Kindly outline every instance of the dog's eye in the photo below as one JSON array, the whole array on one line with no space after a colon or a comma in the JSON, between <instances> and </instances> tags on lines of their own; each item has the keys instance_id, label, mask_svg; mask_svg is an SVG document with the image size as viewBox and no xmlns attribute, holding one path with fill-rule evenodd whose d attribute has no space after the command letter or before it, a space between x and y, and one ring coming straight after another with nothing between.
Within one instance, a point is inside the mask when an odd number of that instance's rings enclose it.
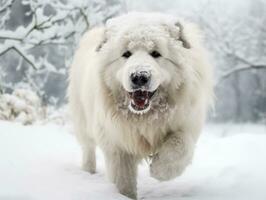
<instances>
[{"instance_id":1,"label":"dog's eye","mask_svg":"<svg viewBox=\"0 0 266 200\"><path fill-rule=\"evenodd\" d=\"M133 54L129 51L127 51L123 53L122 56L122 57L127 58L128 58Z\"/></svg>"},{"instance_id":2,"label":"dog's eye","mask_svg":"<svg viewBox=\"0 0 266 200\"><path fill-rule=\"evenodd\" d=\"M161 56L161 54L157 51L153 51L149 54L154 58L162 57Z\"/></svg>"}]
</instances>

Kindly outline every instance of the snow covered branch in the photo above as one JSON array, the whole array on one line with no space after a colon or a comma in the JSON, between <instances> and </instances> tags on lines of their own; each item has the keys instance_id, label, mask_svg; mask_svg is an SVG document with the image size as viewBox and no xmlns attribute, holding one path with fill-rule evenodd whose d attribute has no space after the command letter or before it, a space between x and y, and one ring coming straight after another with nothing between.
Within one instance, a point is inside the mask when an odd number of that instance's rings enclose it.
<instances>
[{"instance_id":1,"label":"snow covered branch","mask_svg":"<svg viewBox=\"0 0 266 200\"><path fill-rule=\"evenodd\" d=\"M0 52L0 56L6 53L11 50L14 50L19 55L31 66L36 70L38 69L36 65L34 64L34 60L33 62L26 54L23 54L25 53L16 47L14 46L11 47L8 47L7 49L2 52Z\"/></svg>"},{"instance_id":2,"label":"snow covered branch","mask_svg":"<svg viewBox=\"0 0 266 200\"><path fill-rule=\"evenodd\" d=\"M216 86L220 84L221 84L221 82L228 78L232 75L236 73L242 72L243 71L252 70L256 69L254 70L262 69L266 70L266 65L252 65L248 66L245 66L234 68L231 70L229 70L221 75L219 78L219 79L216 84Z\"/></svg>"},{"instance_id":3,"label":"snow covered branch","mask_svg":"<svg viewBox=\"0 0 266 200\"><path fill-rule=\"evenodd\" d=\"M121 11L121 0L92 0L88 1L78 0L73 1L53 0L46 1L40 0L2 0L0 3L0 80L1 78L0 89L2 92L11 91L22 85L28 87L40 96L41 99L45 99L45 104L55 104L59 101L63 102L65 96L67 69L71 62L78 40L90 27L103 22L111 16L115 15Z\"/></svg>"},{"instance_id":4,"label":"snow covered branch","mask_svg":"<svg viewBox=\"0 0 266 200\"><path fill-rule=\"evenodd\" d=\"M0 19L2 28L0 31L0 59L5 59L11 52L14 58L9 61L12 62L16 58L22 59L25 62L20 62L16 69L21 69L21 65L29 65L33 70L26 68L27 72L22 72L26 76L24 80L27 82L30 87L40 94L40 89L41 91L44 84L39 81L47 81L47 79L38 79L38 84L35 83L34 77L47 74L51 72L62 72L62 68L55 67L53 62L52 64L53 57L62 57L61 52L73 52L78 39L89 27L89 21L87 13L87 6L79 5L65 5L60 1L56 1L54 0L46 2L39 0L23 0L21 6L23 8L27 8L26 14L31 21L26 25L22 24L13 31L8 24L11 17L13 6L16 1L14 0L8 0L0 4L0 14L5 16L4 20ZM60 66L65 67L65 63L72 58L67 56L67 59L62 59ZM4 66L9 64L5 62Z\"/></svg>"},{"instance_id":5,"label":"snow covered branch","mask_svg":"<svg viewBox=\"0 0 266 200\"><path fill-rule=\"evenodd\" d=\"M235 53L231 53L227 52L227 55L232 57L243 65L239 66L241 67L236 67L225 72L220 76L216 84L216 86L220 84L221 84L221 82L228 78L232 75L236 73L237 73L250 70L257 70L262 69L266 70L266 64L255 64L252 62L240 56Z\"/></svg>"}]
</instances>

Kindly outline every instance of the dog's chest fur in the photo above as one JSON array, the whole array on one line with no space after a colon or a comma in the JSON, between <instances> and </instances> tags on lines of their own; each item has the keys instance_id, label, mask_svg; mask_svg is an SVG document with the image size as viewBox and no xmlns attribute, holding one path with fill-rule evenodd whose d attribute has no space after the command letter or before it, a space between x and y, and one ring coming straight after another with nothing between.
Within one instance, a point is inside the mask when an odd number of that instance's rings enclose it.
<instances>
[{"instance_id":1,"label":"dog's chest fur","mask_svg":"<svg viewBox=\"0 0 266 200\"><path fill-rule=\"evenodd\" d=\"M132 153L140 155L144 157L154 153L161 145L167 133L167 129L162 127L164 126L158 127L158 123L156 124L151 124L147 122L142 125L135 125L130 123L128 124L124 124L124 125L127 130L128 131L123 131L123 129L119 130L122 132L120 132L121 136L117 138L121 141L118 142L121 147L130 153Z\"/></svg>"}]
</instances>

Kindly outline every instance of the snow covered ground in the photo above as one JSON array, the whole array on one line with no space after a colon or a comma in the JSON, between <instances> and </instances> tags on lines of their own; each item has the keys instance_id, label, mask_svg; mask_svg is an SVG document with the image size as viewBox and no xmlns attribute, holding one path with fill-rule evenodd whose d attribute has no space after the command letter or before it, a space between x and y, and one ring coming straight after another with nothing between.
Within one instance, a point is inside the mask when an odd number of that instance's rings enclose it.
<instances>
[{"instance_id":1,"label":"snow covered ground","mask_svg":"<svg viewBox=\"0 0 266 200\"><path fill-rule=\"evenodd\" d=\"M0 121L0 200L112 200L110 199L121 200L127 198L117 193L116 187L105 178L103 155L98 151L98 163L97 174L91 175L80 169L80 150L75 140L66 127L58 126L53 124L25 126L14 123ZM193 162L182 176L168 182L159 182L149 177L148 168L145 162L139 167L138 188L139 199L177 200L214 200L218 199L235 200L266 200L266 127L257 125L208 125L197 146L195 157Z\"/></svg>"}]
</instances>

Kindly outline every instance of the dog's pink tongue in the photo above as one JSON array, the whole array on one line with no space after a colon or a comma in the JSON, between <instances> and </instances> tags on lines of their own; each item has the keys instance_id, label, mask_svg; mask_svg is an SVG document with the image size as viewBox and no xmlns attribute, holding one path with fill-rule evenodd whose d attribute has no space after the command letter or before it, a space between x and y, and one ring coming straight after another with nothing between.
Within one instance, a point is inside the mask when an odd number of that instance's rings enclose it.
<instances>
[{"instance_id":1,"label":"dog's pink tongue","mask_svg":"<svg viewBox=\"0 0 266 200\"><path fill-rule=\"evenodd\" d=\"M143 108L144 108L146 99L148 99L148 92L146 91L137 91L133 93L133 98L134 102L138 107Z\"/></svg>"}]
</instances>

